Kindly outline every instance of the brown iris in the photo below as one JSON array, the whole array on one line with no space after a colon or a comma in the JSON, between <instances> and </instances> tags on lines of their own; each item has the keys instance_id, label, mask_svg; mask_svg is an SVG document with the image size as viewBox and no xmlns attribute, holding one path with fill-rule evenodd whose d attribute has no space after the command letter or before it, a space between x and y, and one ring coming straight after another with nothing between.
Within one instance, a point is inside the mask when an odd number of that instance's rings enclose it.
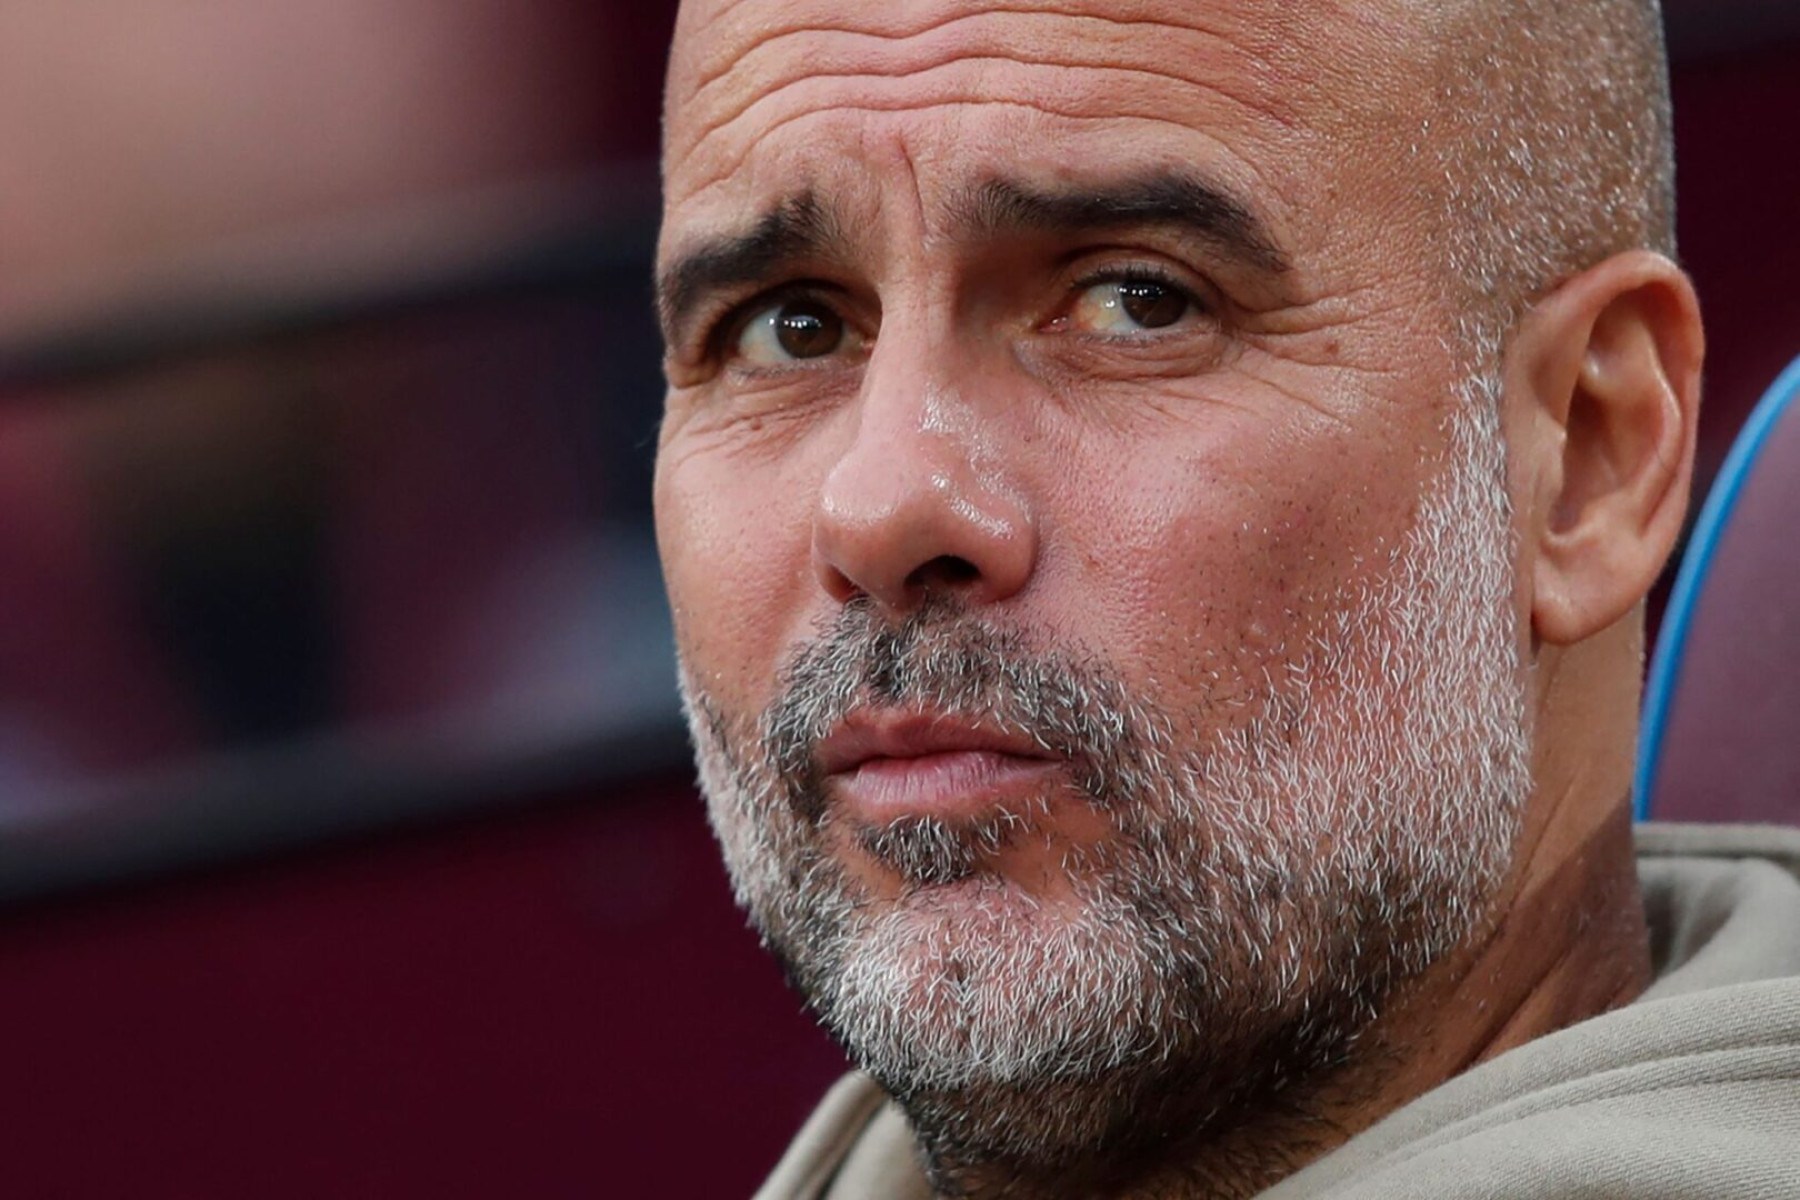
<instances>
[{"instance_id":1,"label":"brown iris","mask_svg":"<svg viewBox=\"0 0 1800 1200\"><path fill-rule=\"evenodd\" d=\"M783 305L774 316L776 340L784 352L795 359L817 358L832 353L843 342L844 328L842 318L825 305L805 300L793 300Z\"/></svg>"},{"instance_id":2,"label":"brown iris","mask_svg":"<svg viewBox=\"0 0 1800 1200\"><path fill-rule=\"evenodd\" d=\"M1119 301L1124 312L1138 325L1151 329L1162 328L1173 324L1185 314L1189 305L1187 297L1177 289L1151 281L1129 281L1118 284Z\"/></svg>"}]
</instances>

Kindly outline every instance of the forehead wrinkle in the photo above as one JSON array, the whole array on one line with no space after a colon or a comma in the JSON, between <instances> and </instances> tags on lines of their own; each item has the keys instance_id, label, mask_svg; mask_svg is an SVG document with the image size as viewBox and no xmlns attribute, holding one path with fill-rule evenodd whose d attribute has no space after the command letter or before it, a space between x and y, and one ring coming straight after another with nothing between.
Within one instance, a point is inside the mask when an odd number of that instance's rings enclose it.
<instances>
[{"instance_id":1,"label":"forehead wrinkle","mask_svg":"<svg viewBox=\"0 0 1800 1200\"><path fill-rule=\"evenodd\" d=\"M671 93L666 145L672 161L698 154L719 134L800 86L845 84L862 78L871 89L929 85L921 78L936 70L981 68L992 99L1017 90L1025 103L1072 90L1068 76L1039 81L1038 75L1073 71L1080 79L1101 72L1141 72L1152 89L1173 82L1206 92L1290 132L1300 125L1295 101L1316 90L1309 71L1295 71L1291 48L1272 47L1266 55L1249 43L1269 35L1266 29L1245 37L1203 25L1070 16L1009 9L957 15L934 23L918 34L875 35L837 25L759 30L760 40L725 56L729 65L678 102ZM812 43L767 63L763 49L773 41L804 38ZM1084 89L1100 111L1117 107L1119 98L1092 84ZM1145 116L1159 116L1168 106L1166 93L1148 107L1140 96L1136 107ZM717 84L743 77L745 83L713 99ZM1071 36L1070 27L1102 30L1101 36ZM981 99L964 91L958 98Z\"/></svg>"},{"instance_id":2,"label":"forehead wrinkle","mask_svg":"<svg viewBox=\"0 0 1800 1200\"><path fill-rule=\"evenodd\" d=\"M974 81L957 86L936 88L929 96L862 94L846 102L825 99L809 104L790 99L794 94L820 90L821 79L808 75L762 96L729 123L708 129L679 156L682 164L702 156L711 143L734 132L732 127L746 120L756 111L781 100L789 108L758 128L755 139L743 138L728 161L711 173L714 178L735 174L743 169L750 155L781 129L804 118L854 111L866 113L902 113L963 106L1009 107L1035 111L1046 116L1080 121L1113 122L1135 118L1177 128L1187 135L1201 135L1217 142L1215 131L1170 118L1165 93L1069 97L1067 79L1051 80L1049 86L1039 88L1015 87L998 96L990 82ZM1213 87L1185 80L1194 87L1265 118L1268 113ZM930 69L934 72L972 65L965 59ZM1168 83L1168 77L1150 76L1160 85ZM884 82L893 83L893 77L882 77Z\"/></svg>"},{"instance_id":3,"label":"forehead wrinkle","mask_svg":"<svg viewBox=\"0 0 1800 1200\"><path fill-rule=\"evenodd\" d=\"M1212 81L1174 71L1142 65L1125 66L1105 61L1035 58L1023 55L961 54L908 69L889 71L824 71L811 68L810 64L796 64L796 72L745 101L712 126L692 148L697 151L711 137L729 131L733 125L751 115L752 111L796 86L859 79L895 81L916 79L947 68L1002 64L1013 67L1076 71L1099 76L1138 76L1155 83L1175 83L1204 91L1268 119L1287 131L1294 131L1295 123L1291 116L1245 101L1217 87Z\"/></svg>"},{"instance_id":4,"label":"forehead wrinkle","mask_svg":"<svg viewBox=\"0 0 1800 1200\"><path fill-rule=\"evenodd\" d=\"M746 45L721 48L714 63L704 68L686 98L691 102L733 72L778 49L792 38L823 35L880 42L893 46L961 26L980 25L996 19L1007 21L1048 19L1066 25L1098 27L1112 34L1108 44L1118 45L1128 39L1122 36L1145 30L1154 31L1163 46L1171 34L1198 34L1233 47L1257 66L1272 72L1279 66L1272 57L1257 54L1245 41L1235 40L1221 30L1201 23L1119 16L1098 12L1070 12L1023 6L993 6L977 12L948 13L936 19L928 19L910 27L886 28L870 23L799 22L760 30ZM808 61L818 61L816 48L803 56ZM1006 38L1008 45L1017 39Z\"/></svg>"}]
</instances>

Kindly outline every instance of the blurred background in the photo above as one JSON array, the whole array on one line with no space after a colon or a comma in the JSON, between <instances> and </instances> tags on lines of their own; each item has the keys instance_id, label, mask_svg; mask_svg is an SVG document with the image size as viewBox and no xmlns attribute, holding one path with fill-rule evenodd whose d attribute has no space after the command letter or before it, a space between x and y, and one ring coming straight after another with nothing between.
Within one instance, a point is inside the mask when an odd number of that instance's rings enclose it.
<instances>
[{"instance_id":1,"label":"blurred background","mask_svg":"<svg viewBox=\"0 0 1800 1200\"><path fill-rule=\"evenodd\" d=\"M732 907L691 785L648 515L648 477L661 389L649 292L660 74L674 6L659 0L314 0L302 6L235 0L6 0L0 7L0 902L0 1174L9 1195L173 1197L747 1195L842 1062L806 1020ZM1713 348L1701 456L1702 489L1759 393L1800 346L1800 5L1780 0L1671 0L1684 253L1708 310Z\"/></svg>"}]
</instances>

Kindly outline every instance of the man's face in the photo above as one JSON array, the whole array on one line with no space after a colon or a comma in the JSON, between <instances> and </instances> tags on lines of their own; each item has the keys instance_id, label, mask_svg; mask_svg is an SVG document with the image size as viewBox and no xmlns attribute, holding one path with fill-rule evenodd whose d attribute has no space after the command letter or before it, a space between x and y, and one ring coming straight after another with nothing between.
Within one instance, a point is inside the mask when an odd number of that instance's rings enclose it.
<instances>
[{"instance_id":1,"label":"man's face","mask_svg":"<svg viewBox=\"0 0 1800 1200\"><path fill-rule=\"evenodd\" d=\"M1172 1070L1214 1081L1217 1101L1337 1054L1390 984L1423 968L1475 926L1501 873L1529 774L1506 497L1488 363L1462 343L1420 181L1406 175L1405 81L1359 69L1390 54L1405 31L1331 4L900 5L745 2L685 12L672 68L661 262L671 381L657 474L658 529L707 797L739 895L837 1035L889 1089L922 1105L971 1093L1106 1096L1049 1131L1019 1117L981 1134L1017 1153L1117 1136Z\"/></svg>"}]
</instances>

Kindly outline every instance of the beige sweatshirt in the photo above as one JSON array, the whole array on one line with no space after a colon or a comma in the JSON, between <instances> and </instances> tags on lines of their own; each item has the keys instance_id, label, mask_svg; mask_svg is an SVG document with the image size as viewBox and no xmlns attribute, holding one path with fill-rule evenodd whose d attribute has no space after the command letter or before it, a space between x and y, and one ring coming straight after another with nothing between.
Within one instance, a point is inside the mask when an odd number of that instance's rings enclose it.
<instances>
[{"instance_id":1,"label":"beige sweatshirt","mask_svg":"<svg viewBox=\"0 0 1800 1200\"><path fill-rule=\"evenodd\" d=\"M1639 828L1639 864L1652 940L1655 981L1638 1002L1509 1051L1426 1094L1266 1193L1263 1200L1444 1200L1632 1197L1636 1200L1761 1200L1800 1196L1800 828L1650 825ZM756 1200L931 1200L904 1117L867 1078L853 1074L834 1087L794 1143Z\"/></svg>"}]
</instances>

